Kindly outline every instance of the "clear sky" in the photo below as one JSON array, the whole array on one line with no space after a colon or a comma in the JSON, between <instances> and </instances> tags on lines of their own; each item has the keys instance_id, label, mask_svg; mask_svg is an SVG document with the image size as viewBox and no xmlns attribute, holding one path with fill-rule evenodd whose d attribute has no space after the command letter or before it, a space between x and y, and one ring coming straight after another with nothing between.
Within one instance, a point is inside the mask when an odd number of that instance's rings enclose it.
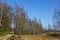
<instances>
[{"instance_id":1,"label":"clear sky","mask_svg":"<svg viewBox=\"0 0 60 40\"><path fill-rule=\"evenodd\" d=\"M28 14L29 18L32 19L35 17L38 19L40 19L44 27L48 26L47 25L52 23L52 18L54 10L54 8L58 7L60 0L6 0L6 2L7 2L13 6L13 1L17 1L15 2L19 5L20 4L22 4L24 8Z\"/></svg>"}]
</instances>

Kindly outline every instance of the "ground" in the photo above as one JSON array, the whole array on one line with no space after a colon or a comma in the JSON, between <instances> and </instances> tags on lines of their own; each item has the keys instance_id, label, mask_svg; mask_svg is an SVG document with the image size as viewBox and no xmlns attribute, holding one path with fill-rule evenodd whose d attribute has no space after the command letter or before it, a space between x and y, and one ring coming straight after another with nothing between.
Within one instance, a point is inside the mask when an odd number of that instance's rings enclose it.
<instances>
[{"instance_id":1,"label":"ground","mask_svg":"<svg viewBox=\"0 0 60 40\"><path fill-rule=\"evenodd\" d=\"M0 40L7 40L7 38L13 36L10 34L3 36L0 37Z\"/></svg>"},{"instance_id":2,"label":"ground","mask_svg":"<svg viewBox=\"0 0 60 40\"><path fill-rule=\"evenodd\" d=\"M11 37L10 36L10 40L60 40L60 37L56 37L44 35L15 35ZM8 40L9 40L9 39L8 38Z\"/></svg>"},{"instance_id":3,"label":"ground","mask_svg":"<svg viewBox=\"0 0 60 40\"><path fill-rule=\"evenodd\" d=\"M42 34L44 35L41 34L37 35L15 35L10 34L0 37L0 40L60 40L60 37L54 36L50 36Z\"/></svg>"},{"instance_id":4,"label":"ground","mask_svg":"<svg viewBox=\"0 0 60 40\"><path fill-rule=\"evenodd\" d=\"M20 37L24 40L59 40L59 38L57 37L48 36L38 35L23 35Z\"/></svg>"}]
</instances>

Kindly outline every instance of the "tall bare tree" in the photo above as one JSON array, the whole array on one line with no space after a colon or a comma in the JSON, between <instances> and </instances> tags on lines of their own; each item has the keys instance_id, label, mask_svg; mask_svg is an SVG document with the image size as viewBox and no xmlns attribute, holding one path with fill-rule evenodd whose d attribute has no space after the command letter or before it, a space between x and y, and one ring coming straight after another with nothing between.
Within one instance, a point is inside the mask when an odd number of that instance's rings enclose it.
<instances>
[{"instance_id":1,"label":"tall bare tree","mask_svg":"<svg viewBox=\"0 0 60 40\"><path fill-rule=\"evenodd\" d=\"M60 30L60 9L55 9L53 16L53 21L54 29L56 30Z\"/></svg>"},{"instance_id":2,"label":"tall bare tree","mask_svg":"<svg viewBox=\"0 0 60 40\"><path fill-rule=\"evenodd\" d=\"M19 34L24 34L22 33L26 32L27 20L26 14L23 9L23 8L16 7L16 14L15 18L16 26L17 34L19 31Z\"/></svg>"},{"instance_id":3,"label":"tall bare tree","mask_svg":"<svg viewBox=\"0 0 60 40\"><path fill-rule=\"evenodd\" d=\"M9 7L8 4L4 3L0 3L0 26L4 28L5 31L9 31L11 22L11 17L12 13L10 5Z\"/></svg>"}]
</instances>

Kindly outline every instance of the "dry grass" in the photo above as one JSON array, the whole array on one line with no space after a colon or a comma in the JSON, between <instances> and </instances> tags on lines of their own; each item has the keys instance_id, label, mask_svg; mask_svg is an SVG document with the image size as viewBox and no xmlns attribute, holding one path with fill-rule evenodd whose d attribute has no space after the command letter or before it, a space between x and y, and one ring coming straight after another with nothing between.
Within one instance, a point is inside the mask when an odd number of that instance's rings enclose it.
<instances>
[{"instance_id":1,"label":"dry grass","mask_svg":"<svg viewBox=\"0 0 60 40\"><path fill-rule=\"evenodd\" d=\"M44 35L15 35L9 38L11 40L13 39L14 40L60 40L60 37L56 37Z\"/></svg>"},{"instance_id":2,"label":"dry grass","mask_svg":"<svg viewBox=\"0 0 60 40\"><path fill-rule=\"evenodd\" d=\"M46 36L42 35L20 35L21 37L21 39L26 40L60 40L60 38L56 37L48 36L44 35Z\"/></svg>"}]
</instances>

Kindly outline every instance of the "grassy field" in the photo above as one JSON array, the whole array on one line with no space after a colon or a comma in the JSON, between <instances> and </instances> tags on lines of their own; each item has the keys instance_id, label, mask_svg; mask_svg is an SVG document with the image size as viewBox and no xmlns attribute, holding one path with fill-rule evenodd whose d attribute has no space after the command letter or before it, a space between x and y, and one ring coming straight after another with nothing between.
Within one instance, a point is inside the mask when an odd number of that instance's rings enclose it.
<instances>
[{"instance_id":1,"label":"grassy field","mask_svg":"<svg viewBox=\"0 0 60 40\"><path fill-rule=\"evenodd\" d=\"M60 37L56 37L44 35L15 35L11 37L6 40L60 40Z\"/></svg>"},{"instance_id":2,"label":"grassy field","mask_svg":"<svg viewBox=\"0 0 60 40\"><path fill-rule=\"evenodd\" d=\"M50 36L38 35L20 35L22 40L60 40L60 38L56 37Z\"/></svg>"},{"instance_id":3,"label":"grassy field","mask_svg":"<svg viewBox=\"0 0 60 40\"><path fill-rule=\"evenodd\" d=\"M7 33L1 32L0 33L0 37L6 35L7 35Z\"/></svg>"}]
</instances>

